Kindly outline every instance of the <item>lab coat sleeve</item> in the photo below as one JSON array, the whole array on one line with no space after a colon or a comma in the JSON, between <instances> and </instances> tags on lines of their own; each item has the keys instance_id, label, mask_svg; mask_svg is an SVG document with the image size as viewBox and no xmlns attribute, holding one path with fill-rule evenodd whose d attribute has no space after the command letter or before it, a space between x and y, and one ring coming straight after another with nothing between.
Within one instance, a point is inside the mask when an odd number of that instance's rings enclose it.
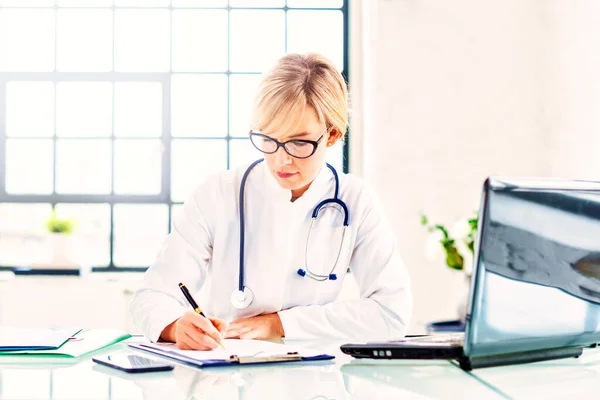
<instances>
[{"instance_id":1,"label":"lab coat sleeve","mask_svg":"<svg viewBox=\"0 0 600 400\"><path fill-rule=\"evenodd\" d=\"M185 203L182 211L173 218L173 228L171 232L166 238L160 251L155 261L145 273L142 286L136 292L130 306L130 313L135 324L150 341L157 342L164 328L177 319L186 311L191 309L178 286L179 282L184 283L192 294L197 293L206 279L207 267L212 255L212 235L209 222L205 216L209 214L201 209L208 207L210 202L206 195L211 192L208 188L201 186Z\"/></svg>"},{"instance_id":2,"label":"lab coat sleeve","mask_svg":"<svg viewBox=\"0 0 600 400\"><path fill-rule=\"evenodd\" d=\"M313 339L326 337L333 338L398 339L405 335L412 313L412 300L409 276L399 254L394 233L384 215L380 205L371 191L366 191L366 208L359 223L355 244L350 262L350 269L360 290L360 298L320 305L300 306L278 312L287 339Z\"/></svg>"}]
</instances>

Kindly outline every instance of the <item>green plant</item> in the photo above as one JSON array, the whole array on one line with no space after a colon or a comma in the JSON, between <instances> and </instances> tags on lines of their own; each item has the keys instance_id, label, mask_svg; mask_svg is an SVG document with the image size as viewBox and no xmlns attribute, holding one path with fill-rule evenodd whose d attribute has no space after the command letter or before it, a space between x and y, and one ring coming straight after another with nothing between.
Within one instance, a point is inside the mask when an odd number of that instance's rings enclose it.
<instances>
[{"instance_id":1,"label":"green plant","mask_svg":"<svg viewBox=\"0 0 600 400\"><path fill-rule=\"evenodd\" d=\"M53 210L51 216L46 223L46 227L50 233L71 234L73 230L75 224L72 219L61 219L57 217L55 209Z\"/></svg>"},{"instance_id":2,"label":"green plant","mask_svg":"<svg viewBox=\"0 0 600 400\"><path fill-rule=\"evenodd\" d=\"M465 270L465 258L469 258L472 260L474 253L474 245L477 229L478 219L477 214L471 218L457 221L454 225L452 230L448 230L443 224L430 224L428 218L425 214L421 213L421 225L426 226L430 235L428 243L428 255L430 259L434 259L439 250L443 249L445 256L445 262L448 267L455 270Z\"/></svg>"}]
</instances>

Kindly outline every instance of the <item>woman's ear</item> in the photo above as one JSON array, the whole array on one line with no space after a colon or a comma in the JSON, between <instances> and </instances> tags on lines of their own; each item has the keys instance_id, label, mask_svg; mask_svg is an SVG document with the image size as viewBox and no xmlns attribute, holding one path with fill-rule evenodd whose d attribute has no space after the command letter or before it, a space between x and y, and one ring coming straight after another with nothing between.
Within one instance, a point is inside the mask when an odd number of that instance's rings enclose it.
<instances>
[{"instance_id":1,"label":"woman's ear","mask_svg":"<svg viewBox=\"0 0 600 400\"><path fill-rule=\"evenodd\" d=\"M333 128L329 131L329 135L327 141L327 146L333 146L337 141L341 139L343 135L342 134L339 130Z\"/></svg>"}]
</instances>

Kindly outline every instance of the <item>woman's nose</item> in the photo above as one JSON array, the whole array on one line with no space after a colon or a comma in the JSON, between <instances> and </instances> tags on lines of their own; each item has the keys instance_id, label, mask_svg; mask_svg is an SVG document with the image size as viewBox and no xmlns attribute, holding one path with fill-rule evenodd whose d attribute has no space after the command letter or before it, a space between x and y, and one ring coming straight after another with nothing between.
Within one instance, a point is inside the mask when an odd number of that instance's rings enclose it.
<instances>
[{"instance_id":1,"label":"woman's nose","mask_svg":"<svg viewBox=\"0 0 600 400\"><path fill-rule=\"evenodd\" d=\"M291 163L291 159L292 157L287 153L283 147L284 146L280 146L277 150L274 155L276 163L279 165L286 165Z\"/></svg>"}]
</instances>

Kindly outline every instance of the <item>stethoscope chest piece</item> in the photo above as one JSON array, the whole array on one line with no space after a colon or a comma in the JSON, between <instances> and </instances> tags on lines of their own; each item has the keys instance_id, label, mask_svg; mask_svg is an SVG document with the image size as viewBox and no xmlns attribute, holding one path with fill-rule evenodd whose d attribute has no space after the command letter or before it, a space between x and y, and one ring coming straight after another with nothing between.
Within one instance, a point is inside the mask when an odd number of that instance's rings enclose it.
<instances>
[{"instance_id":1,"label":"stethoscope chest piece","mask_svg":"<svg viewBox=\"0 0 600 400\"><path fill-rule=\"evenodd\" d=\"M231 295L231 303L235 308L240 310L245 309L249 307L253 300L253 293L247 286L241 291L235 288Z\"/></svg>"}]
</instances>

